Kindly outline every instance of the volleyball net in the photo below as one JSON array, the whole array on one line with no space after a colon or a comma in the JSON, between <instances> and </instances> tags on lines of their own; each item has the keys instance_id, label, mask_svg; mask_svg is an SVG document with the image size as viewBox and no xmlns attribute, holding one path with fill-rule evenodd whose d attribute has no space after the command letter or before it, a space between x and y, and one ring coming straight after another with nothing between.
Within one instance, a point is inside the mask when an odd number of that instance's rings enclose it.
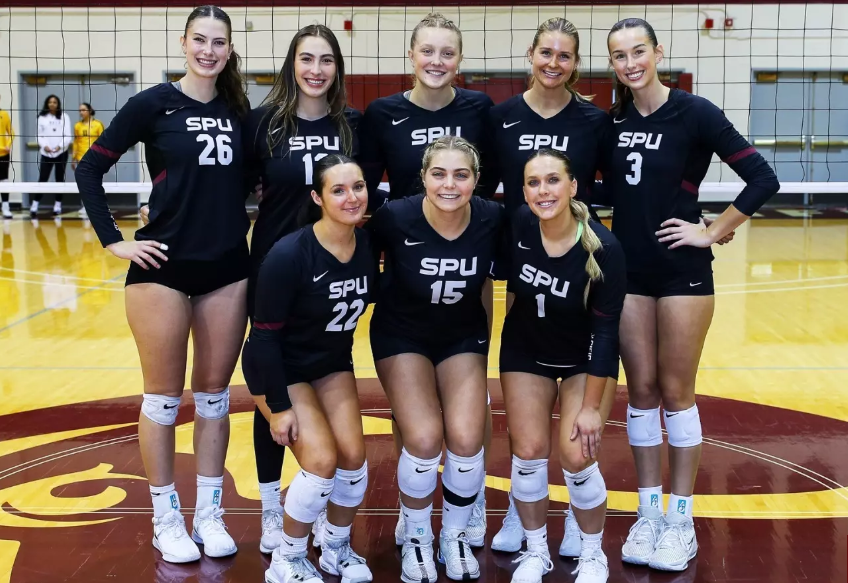
<instances>
[{"instance_id":1,"label":"volleyball net","mask_svg":"<svg viewBox=\"0 0 848 583\"><path fill-rule=\"evenodd\" d=\"M580 33L580 80L576 89L606 110L614 100L613 75L609 67L606 39L611 26L623 18L638 17L651 22L666 53L659 72L664 83L706 97L716 104L772 165L781 180L783 201L801 204L837 202L848 196L848 5L816 3L651 4L592 2L580 5L518 0L508 6L489 0L404 5L396 0L332 4L296 0L221 3L233 21L233 42L243 61L251 106L258 106L269 92L294 34L303 26L318 22L335 31L344 55L350 105L362 111L374 99L412 87L411 68L407 55L412 28L428 13L435 10L454 20L463 32L464 55L456 85L486 92L498 103L526 89L529 69L526 53L540 22L559 15L573 22ZM105 127L130 96L155 84L180 78L186 69L179 42L192 3L164 0L154 7L135 0L85 3L17 1L0 9L0 109L8 112L15 135L11 144L9 181L0 183L0 192L10 192L12 202L26 205L31 194L65 192L68 205L78 200L70 160L64 184L39 183L38 115L48 95L57 95L73 126L81 103L89 104ZM106 177L106 190L115 206L145 203L151 188L141 144L126 154ZM700 192L701 201L731 201L742 187L736 174L715 157ZM0 126L0 151L6 142Z\"/></svg>"}]
</instances>

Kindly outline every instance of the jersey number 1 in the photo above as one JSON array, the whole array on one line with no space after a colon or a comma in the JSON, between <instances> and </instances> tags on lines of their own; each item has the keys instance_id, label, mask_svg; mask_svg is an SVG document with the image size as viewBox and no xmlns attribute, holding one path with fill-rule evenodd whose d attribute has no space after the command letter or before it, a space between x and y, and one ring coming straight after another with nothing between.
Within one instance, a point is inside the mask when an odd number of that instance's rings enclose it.
<instances>
[{"instance_id":1,"label":"jersey number 1","mask_svg":"<svg viewBox=\"0 0 848 583\"><path fill-rule=\"evenodd\" d=\"M632 185L636 185L641 181L642 156L639 152L631 152L626 159L628 161L632 161L631 171L632 175L628 173L626 177L627 182Z\"/></svg>"},{"instance_id":2,"label":"jersey number 1","mask_svg":"<svg viewBox=\"0 0 848 583\"><path fill-rule=\"evenodd\" d=\"M227 165L231 164L233 157L232 149L229 144L231 143L230 137L224 134L219 134L214 138L208 134L199 134L195 140L199 142L206 142L206 145L199 157L199 165L215 165L216 159L210 156L213 150L217 150L217 162L222 165Z\"/></svg>"}]
</instances>

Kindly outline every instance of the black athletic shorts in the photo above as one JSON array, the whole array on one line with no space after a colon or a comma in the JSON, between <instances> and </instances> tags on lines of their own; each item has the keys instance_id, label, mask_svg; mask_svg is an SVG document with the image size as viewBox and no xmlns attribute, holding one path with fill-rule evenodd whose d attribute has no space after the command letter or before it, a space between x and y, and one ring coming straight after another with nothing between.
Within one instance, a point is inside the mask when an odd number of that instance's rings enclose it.
<instances>
[{"instance_id":1,"label":"black athletic shorts","mask_svg":"<svg viewBox=\"0 0 848 583\"><path fill-rule=\"evenodd\" d=\"M373 324L370 329L370 338L373 357L375 361L405 353L419 354L429 359L435 366L455 355L467 353L479 354L487 356L489 351L488 331L484 329L477 335L457 341L430 340L425 342L389 335L375 329Z\"/></svg>"},{"instance_id":2,"label":"black athletic shorts","mask_svg":"<svg viewBox=\"0 0 848 583\"><path fill-rule=\"evenodd\" d=\"M707 296L714 295L714 288L713 273L711 267L686 273L663 274L659 273L627 273L627 294L646 296L656 298L675 296Z\"/></svg>"},{"instance_id":3,"label":"black athletic shorts","mask_svg":"<svg viewBox=\"0 0 848 583\"><path fill-rule=\"evenodd\" d=\"M334 373L343 372L353 372L353 358L351 352L339 353L327 353L310 356L309 362L294 362L284 359L284 366L286 377L285 381L287 386L302 383L311 383ZM248 384L249 391L254 395L264 395L259 389Z\"/></svg>"},{"instance_id":4,"label":"black athletic shorts","mask_svg":"<svg viewBox=\"0 0 848 583\"><path fill-rule=\"evenodd\" d=\"M249 258L247 242L243 246L229 252L217 259L208 261L194 260L172 260L166 261L156 260L162 266L158 269L151 266L147 271L131 261L126 280L126 286L143 283L156 283L178 291L190 297L204 295L247 278L249 270Z\"/></svg>"},{"instance_id":5,"label":"black athletic shorts","mask_svg":"<svg viewBox=\"0 0 848 583\"><path fill-rule=\"evenodd\" d=\"M7 180L9 176L10 164L10 153L4 156L0 156L0 181Z\"/></svg>"},{"instance_id":6,"label":"black athletic shorts","mask_svg":"<svg viewBox=\"0 0 848 583\"><path fill-rule=\"evenodd\" d=\"M566 379L587 372L588 362L572 365L558 365L547 362L543 359L538 360L522 351L507 346L502 343L500 352L499 363L500 373L517 372L531 374L557 381Z\"/></svg>"}]
</instances>

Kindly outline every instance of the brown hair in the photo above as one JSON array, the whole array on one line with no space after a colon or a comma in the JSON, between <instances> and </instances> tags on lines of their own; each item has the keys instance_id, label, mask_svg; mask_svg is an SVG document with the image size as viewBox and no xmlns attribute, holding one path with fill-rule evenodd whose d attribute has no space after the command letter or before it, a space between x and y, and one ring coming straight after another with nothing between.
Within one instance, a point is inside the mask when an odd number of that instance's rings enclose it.
<instances>
[{"instance_id":1,"label":"brown hair","mask_svg":"<svg viewBox=\"0 0 848 583\"><path fill-rule=\"evenodd\" d=\"M629 18L620 21L613 26L608 34L607 42L609 50L609 42L612 35L620 30L634 28L643 28L648 39L655 50L658 45L657 36L652 26L645 20L638 18ZM624 109L628 101L632 101L633 97L629 88L615 75L614 80L614 86L616 99L611 108L610 113L617 118Z\"/></svg>"},{"instance_id":2,"label":"brown hair","mask_svg":"<svg viewBox=\"0 0 848 583\"><path fill-rule=\"evenodd\" d=\"M575 67L570 78L566 82L566 88L573 96L583 97L576 92L574 88L580 77L578 68L581 63L580 50L580 42L578 30L569 20L559 17L555 17L542 22L539 26L536 32L531 46L528 51L528 57L532 58L534 52L538 45L541 36L545 33L559 33L568 36L573 40L575 49ZM531 76L528 84L528 88L533 86L535 79Z\"/></svg>"},{"instance_id":3,"label":"brown hair","mask_svg":"<svg viewBox=\"0 0 848 583\"><path fill-rule=\"evenodd\" d=\"M414 51L417 41L418 32L423 28L442 28L452 30L457 35L459 43L459 50L462 54L462 33L458 26L453 22L440 13L430 13L416 25L412 32L410 43L410 50Z\"/></svg>"},{"instance_id":4,"label":"brown hair","mask_svg":"<svg viewBox=\"0 0 848 583\"><path fill-rule=\"evenodd\" d=\"M467 140L458 136L448 135L440 138L431 143L426 149L423 156L421 173L422 179L432 164L433 159L438 152L445 151L457 151L462 153L468 157L475 180L479 172L480 164L480 156L476 147Z\"/></svg>"}]
</instances>

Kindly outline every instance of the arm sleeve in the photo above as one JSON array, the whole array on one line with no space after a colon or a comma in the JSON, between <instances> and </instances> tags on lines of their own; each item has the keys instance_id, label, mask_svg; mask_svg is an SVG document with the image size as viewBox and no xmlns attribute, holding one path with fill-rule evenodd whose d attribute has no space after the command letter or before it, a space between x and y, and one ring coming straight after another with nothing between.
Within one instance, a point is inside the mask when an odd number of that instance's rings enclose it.
<instances>
[{"instance_id":1,"label":"arm sleeve","mask_svg":"<svg viewBox=\"0 0 848 583\"><path fill-rule=\"evenodd\" d=\"M46 132L46 128L44 122L46 116L39 116L37 126L37 139L41 155L45 152L43 151L47 145Z\"/></svg>"},{"instance_id":2,"label":"arm sleeve","mask_svg":"<svg viewBox=\"0 0 848 583\"><path fill-rule=\"evenodd\" d=\"M117 114L109 126L90 148L79 163L75 175L80 195L89 217L101 243L104 247L123 240L121 233L111 213L103 185L103 177L128 149L137 143L146 140L156 111L148 101L140 97L141 94L129 99Z\"/></svg>"},{"instance_id":3,"label":"arm sleeve","mask_svg":"<svg viewBox=\"0 0 848 583\"><path fill-rule=\"evenodd\" d=\"M383 198L376 193L386 168L385 158L378 137L379 130L376 126L377 122L377 116L373 107L369 105L358 125L357 131L359 140L359 155L357 160L362 168L369 194L369 206L372 210L378 206L377 201Z\"/></svg>"},{"instance_id":4,"label":"arm sleeve","mask_svg":"<svg viewBox=\"0 0 848 583\"><path fill-rule=\"evenodd\" d=\"M590 293L588 309L590 313L592 340L589 353L588 374L593 376L617 378L619 367L619 322L626 292L626 272L624 255L619 243L615 241L607 245L599 262L603 275L603 281L594 283Z\"/></svg>"},{"instance_id":5,"label":"arm sleeve","mask_svg":"<svg viewBox=\"0 0 848 583\"><path fill-rule=\"evenodd\" d=\"M74 138L74 127L70 120L69 116L63 112L63 152L68 150L73 142Z\"/></svg>"},{"instance_id":6,"label":"arm sleeve","mask_svg":"<svg viewBox=\"0 0 848 583\"><path fill-rule=\"evenodd\" d=\"M261 266L255 294L255 318L243 349L242 364L244 376L253 394L263 394L272 413L284 412L292 407L290 400L283 359L282 331L291 312L301 275L301 271L294 251L282 246L278 243L269 253Z\"/></svg>"},{"instance_id":7,"label":"arm sleeve","mask_svg":"<svg viewBox=\"0 0 848 583\"><path fill-rule=\"evenodd\" d=\"M479 183L477 187L477 193L481 198L490 199L495 195L500 178L498 167L496 150L489 113L494 104L491 98L487 96L482 114L482 122L483 128L481 141L478 145L481 162L481 167Z\"/></svg>"},{"instance_id":8,"label":"arm sleeve","mask_svg":"<svg viewBox=\"0 0 848 583\"><path fill-rule=\"evenodd\" d=\"M702 112L698 113L699 132L702 140L747 184L732 204L743 214L751 216L779 190L780 186L776 176L763 157L746 139L742 137L720 109L711 103L706 102Z\"/></svg>"}]
</instances>

